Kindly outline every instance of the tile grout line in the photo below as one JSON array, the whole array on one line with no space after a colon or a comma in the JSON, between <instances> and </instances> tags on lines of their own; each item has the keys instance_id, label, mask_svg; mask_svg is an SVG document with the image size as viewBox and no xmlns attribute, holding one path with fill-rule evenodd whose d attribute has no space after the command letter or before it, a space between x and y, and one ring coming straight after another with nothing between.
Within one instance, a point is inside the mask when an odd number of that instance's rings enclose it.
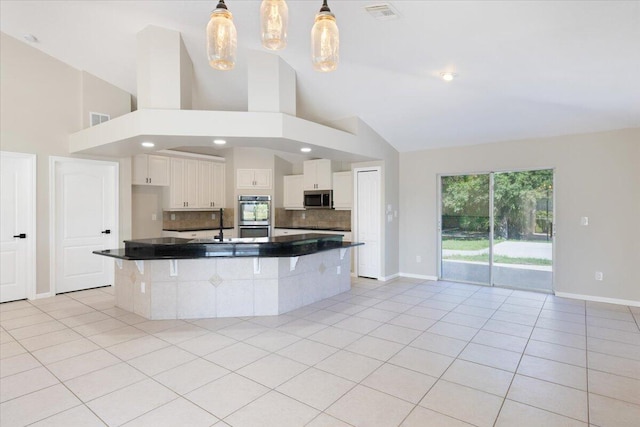
<instances>
[{"instance_id":1,"label":"tile grout line","mask_svg":"<svg viewBox=\"0 0 640 427\"><path fill-rule=\"evenodd\" d=\"M527 347L535 329L535 322L527 339L527 342L521 353L517 366L515 367L514 374L505 393L505 395L501 405L499 409L495 419L493 425L495 427L497 422L504 407L504 404L506 401L514 381L516 377L521 362L524 357ZM541 307L536 320L536 324L540 316L540 315L544 306L544 302L547 302L548 296L544 300L542 307ZM532 406L531 404L527 406Z\"/></svg>"}]
</instances>

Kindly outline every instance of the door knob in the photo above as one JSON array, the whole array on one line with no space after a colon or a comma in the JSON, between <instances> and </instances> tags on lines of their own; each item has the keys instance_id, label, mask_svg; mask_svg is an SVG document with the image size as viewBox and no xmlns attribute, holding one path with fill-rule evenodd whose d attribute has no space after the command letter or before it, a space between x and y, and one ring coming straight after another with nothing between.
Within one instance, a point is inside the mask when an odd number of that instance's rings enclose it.
<instances>
[{"instance_id":1,"label":"door knob","mask_svg":"<svg viewBox=\"0 0 640 427\"><path fill-rule=\"evenodd\" d=\"M106 230L100 232L103 234L109 234L111 233L110 229L106 229Z\"/></svg>"},{"instance_id":2,"label":"door knob","mask_svg":"<svg viewBox=\"0 0 640 427\"><path fill-rule=\"evenodd\" d=\"M17 238L24 239L26 238L26 234L25 233L21 233L17 235L13 235L13 238Z\"/></svg>"}]
</instances>

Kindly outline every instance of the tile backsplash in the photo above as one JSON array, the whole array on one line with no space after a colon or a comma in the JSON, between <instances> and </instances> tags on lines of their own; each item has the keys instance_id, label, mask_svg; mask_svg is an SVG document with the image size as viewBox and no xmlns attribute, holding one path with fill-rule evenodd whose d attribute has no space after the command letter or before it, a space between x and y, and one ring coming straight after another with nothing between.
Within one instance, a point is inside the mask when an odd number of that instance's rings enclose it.
<instances>
[{"instance_id":1,"label":"tile backsplash","mask_svg":"<svg viewBox=\"0 0 640 427\"><path fill-rule=\"evenodd\" d=\"M347 210L314 209L306 210L287 210L283 208L275 208L275 227L283 227L302 228L306 227L315 228L340 229L346 231L351 231L351 211Z\"/></svg>"},{"instance_id":2,"label":"tile backsplash","mask_svg":"<svg viewBox=\"0 0 640 427\"><path fill-rule=\"evenodd\" d=\"M220 221L219 217L220 211L163 211L163 229L176 230L211 229L219 228ZM234 227L234 217L235 219L234 209L228 208L223 209L223 225L225 228ZM215 219L212 219L212 214L215 214ZM171 218L174 214L174 219Z\"/></svg>"}]
</instances>

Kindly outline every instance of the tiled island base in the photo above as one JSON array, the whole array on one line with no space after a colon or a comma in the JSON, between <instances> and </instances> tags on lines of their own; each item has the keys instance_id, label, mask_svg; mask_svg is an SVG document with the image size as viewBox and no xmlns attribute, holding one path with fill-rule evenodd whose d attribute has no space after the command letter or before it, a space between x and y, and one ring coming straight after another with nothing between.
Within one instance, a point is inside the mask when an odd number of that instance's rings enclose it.
<instances>
[{"instance_id":1,"label":"tiled island base","mask_svg":"<svg viewBox=\"0 0 640 427\"><path fill-rule=\"evenodd\" d=\"M338 294L350 290L350 248L340 248L297 257L229 258L207 258L176 260L153 260L137 261L117 260L115 268L115 284L116 306L153 320L275 315L281 314Z\"/></svg>"}]
</instances>

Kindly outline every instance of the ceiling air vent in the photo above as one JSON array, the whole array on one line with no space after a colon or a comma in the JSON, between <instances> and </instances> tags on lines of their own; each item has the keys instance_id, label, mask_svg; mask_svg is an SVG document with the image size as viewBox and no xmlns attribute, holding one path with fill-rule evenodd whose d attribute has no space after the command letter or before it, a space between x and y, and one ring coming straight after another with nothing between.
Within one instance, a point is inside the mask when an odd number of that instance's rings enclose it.
<instances>
[{"instance_id":1,"label":"ceiling air vent","mask_svg":"<svg viewBox=\"0 0 640 427\"><path fill-rule=\"evenodd\" d=\"M110 119L110 115L99 113L94 112L90 112L90 126L94 126L107 121Z\"/></svg>"},{"instance_id":2,"label":"ceiling air vent","mask_svg":"<svg viewBox=\"0 0 640 427\"><path fill-rule=\"evenodd\" d=\"M399 14L395 8L388 3L380 3L372 5L366 6L363 8L374 18L378 20L390 20L399 18Z\"/></svg>"}]
</instances>

